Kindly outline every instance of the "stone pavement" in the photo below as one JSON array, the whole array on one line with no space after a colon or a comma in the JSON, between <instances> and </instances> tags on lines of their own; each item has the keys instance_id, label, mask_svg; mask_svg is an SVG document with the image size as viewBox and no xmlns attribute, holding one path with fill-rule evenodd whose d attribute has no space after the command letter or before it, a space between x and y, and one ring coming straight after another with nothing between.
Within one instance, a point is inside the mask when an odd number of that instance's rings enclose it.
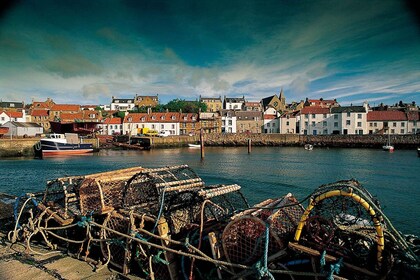
<instances>
[{"instance_id":1,"label":"stone pavement","mask_svg":"<svg viewBox=\"0 0 420 280\"><path fill-rule=\"evenodd\" d=\"M81 279L90 280L106 280L135 279L141 279L136 277L126 277L105 267L97 272L93 271L93 266L83 261L75 259L63 254L57 253L44 256L25 253L25 247L21 244L17 244L11 245L4 233L0 233L0 279L15 280L27 279L36 280L51 280L56 279L77 280ZM32 245L32 248L38 252L45 253L52 252L40 246Z\"/></svg>"}]
</instances>

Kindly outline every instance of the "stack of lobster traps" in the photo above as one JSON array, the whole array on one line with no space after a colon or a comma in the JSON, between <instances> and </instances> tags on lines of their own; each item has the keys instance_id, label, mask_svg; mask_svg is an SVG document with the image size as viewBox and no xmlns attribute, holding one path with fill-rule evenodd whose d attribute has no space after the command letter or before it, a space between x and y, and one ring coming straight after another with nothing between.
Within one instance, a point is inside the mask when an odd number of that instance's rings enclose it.
<instances>
[{"instance_id":1,"label":"stack of lobster traps","mask_svg":"<svg viewBox=\"0 0 420 280\"><path fill-rule=\"evenodd\" d=\"M54 250L60 249L71 255L92 263L99 269L111 267L126 275L136 275L144 279L252 279L268 277L272 279L330 278L335 274L343 278L357 275L357 279L397 278L408 275L418 276L418 256L413 251L413 242L408 241L395 230L382 212L378 203L358 182L351 180L321 186L310 195L310 202L306 208L290 193L284 196L265 200L251 207L242 193L240 185L207 185L189 166L181 165L153 169L137 167L88 175L59 178L48 182L45 192L25 195L16 199L14 205L14 229L9 232L11 242L26 241L28 252L36 254L30 245L33 240L41 241Z\"/></svg>"}]
</instances>

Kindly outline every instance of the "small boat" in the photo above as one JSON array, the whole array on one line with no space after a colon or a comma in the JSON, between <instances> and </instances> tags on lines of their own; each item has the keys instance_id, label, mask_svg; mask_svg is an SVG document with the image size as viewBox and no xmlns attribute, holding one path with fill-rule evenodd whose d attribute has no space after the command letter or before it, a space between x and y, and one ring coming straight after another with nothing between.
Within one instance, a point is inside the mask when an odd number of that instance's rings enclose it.
<instances>
[{"instance_id":1,"label":"small boat","mask_svg":"<svg viewBox=\"0 0 420 280\"><path fill-rule=\"evenodd\" d=\"M82 141L77 134L73 133L59 134L53 133L51 134L47 134L45 138L40 139L40 142L35 145L35 150L37 154L43 157L45 156L68 155L77 155L89 153L93 153L93 145L90 143L82 143Z\"/></svg>"},{"instance_id":2,"label":"small boat","mask_svg":"<svg viewBox=\"0 0 420 280\"><path fill-rule=\"evenodd\" d=\"M126 142L113 142L113 146L120 147L124 149L139 150L150 150L152 146L152 141L150 137L145 137L133 136Z\"/></svg>"},{"instance_id":3,"label":"small boat","mask_svg":"<svg viewBox=\"0 0 420 280\"><path fill-rule=\"evenodd\" d=\"M394 147L395 146L391 145L390 139L390 135L388 131L388 138L387 143L383 146L382 147L384 151L394 152L392 151L394 151Z\"/></svg>"},{"instance_id":4,"label":"small boat","mask_svg":"<svg viewBox=\"0 0 420 280\"><path fill-rule=\"evenodd\" d=\"M189 142L188 147L191 148L199 148L202 146L199 144L190 144Z\"/></svg>"},{"instance_id":5,"label":"small boat","mask_svg":"<svg viewBox=\"0 0 420 280\"><path fill-rule=\"evenodd\" d=\"M420 147L417 148L417 154L419 158L420 156Z\"/></svg>"},{"instance_id":6,"label":"small boat","mask_svg":"<svg viewBox=\"0 0 420 280\"><path fill-rule=\"evenodd\" d=\"M306 149L304 150L313 150L313 145L311 144L305 144L304 148Z\"/></svg>"}]
</instances>

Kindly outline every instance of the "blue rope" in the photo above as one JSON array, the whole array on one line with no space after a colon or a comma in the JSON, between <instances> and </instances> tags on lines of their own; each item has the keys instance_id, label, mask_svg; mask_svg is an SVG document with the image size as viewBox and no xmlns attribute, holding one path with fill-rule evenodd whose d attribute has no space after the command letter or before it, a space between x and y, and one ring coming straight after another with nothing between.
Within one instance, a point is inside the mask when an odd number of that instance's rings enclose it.
<instances>
[{"instance_id":1,"label":"blue rope","mask_svg":"<svg viewBox=\"0 0 420 280\"><path fill-rule=\"evenodd\" d=\"M161 258L160 255L164 252L161 250L155 255L153 255L152 259L154 263L162 263L166 265L169 265L169 262Z\"/></svg>"},{"instance_id":2,"label":"blue rope","mask_svg":"<svg viewBox=\"0 0 420 280\"><path fill-rule=\"evenodd\" d=\"M326 264L325 255L326 257L326 251L324 250L321 255L320 262L321 269L321 273L324 273L324 271Z\"/></svg>"},{"instance_id":3,"label":"blue rope","mask_svg":"<svg viewBox=\"0 0 420 280\"><path fill-rule=\"evenodd\" d=\"M157 217L156 222L152 231L152 233L154 233L156 228L158 224L163 211L164 202L165 194L165 189L164 187L162 194L160 209Z\"/></svg>"},{"instance_id":4,"label":"blue rope","mask_svg":"<svg viewBox=\"0 0 420 280\"><path fill-rule=\"evenodd\" d=\"M77 224L79 227L83 227L83 228L87 227L92 220L92 217L91 216L87 217L86 216L82 216L80 221L77 222Z\"/></svg>"},{"instance_id":5,"label":"blue rope","mask_svg":"<svg viewBox=\"0 0 420 280\"><path fill-rule=\"evenodd\" d=\"M330 269L326 277L327 277L327 280L333 280L333 275L335 274L339 274L340 270L340 269L343 265L343 258L340 258L337 263L333 264L330 265Z\"/></svg>"},{"instance_id":6,"label":"blue rope","mask_svg":"<svg viewBox=\"0 0 420 280\"><path fill-rule=\"evenodd\" d=\"M306 259L303 259L299 260L293 260L283 264L285 266L291 266L303 264L306 264L310 262L310 260Z\"/></svg>"},{"instance_id":7,"label":"blue rope","mask_svg":"<svg viewBox=\"0 0 420 280\"><path fill-rule=\"evenodd\" d=\"M258 274L258 278L260 279L264 277L271 277L269 278L273 280L275 279L274 277L268 269L268 260L269 240L269 224L266 224L265 235L265 245L264 252L262 260L259 260L254 266L256 269Z\"/></svg>"}]
</instances>

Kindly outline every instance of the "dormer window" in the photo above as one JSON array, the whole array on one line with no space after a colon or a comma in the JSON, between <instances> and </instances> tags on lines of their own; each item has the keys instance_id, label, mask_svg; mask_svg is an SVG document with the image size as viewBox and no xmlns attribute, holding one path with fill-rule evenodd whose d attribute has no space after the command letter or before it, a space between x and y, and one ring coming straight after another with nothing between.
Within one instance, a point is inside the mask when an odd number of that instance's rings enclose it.
<instances>
[{"instance_id":1,"label":"dormer window","mask_svg":"<svg viewBox=\"0 0 420 280\"><path fill-rule=\"evenodd\" d=\"M195 115L194 117L193 115L192 120L195 121L196 119Z\"/></svg>"},{"instance_id":2,"label":"dormer window","mask_svg":"<svg viewBox=\"0 0 420 280\"><path fill-rule=\"evenodd\" d=\"M141 120L143 123L145 121L145 117L142 117Z\"/></svg>"},{"instance_id":3,"label":"dormer window","mask_svg":"<svg viewBox=\"0 0 420 280\"><path fill-rule=\"evenodd\" d=\"M185 116L183 117L184 121L187 121L187 117Z\"/></svg>"},{"instance_id":4,"label":"dormer window","mask_svg":"<svg viewBox=\"0 0 420 280\"><path fill-rule=\"evenodd\" d=\"M128 122L132 122L132 117L130 117L126 120L128 120Z\"/></svg>"},{"instance_id":5,"label":"dormer window","mask_svg":"<svg viewBox=\"0 0 420 280\"><path fill-rule=\"evenodd\" d=\"M171 120L175 120L175 116L170 117L173 119Z\"/></svg>"},{"instance_id":6,"label":"dormer window","mask_svg":"<svg viewBox=\"0 0 420 280\"><path fill-rule=\"evenodd\" d=\"M156 118L156 116L152 116L152 120L155 120Z\"/></svg>"},{"instance_id":7,"label":"dormer window","mask_svg":"<svg viewBox=\"0 0 420 280\"><path fill-rule=\"evenodd\" d=\"M165 116L161 116L161 120L164 120L165 118Z\"/></svg>"}]
</instances>

